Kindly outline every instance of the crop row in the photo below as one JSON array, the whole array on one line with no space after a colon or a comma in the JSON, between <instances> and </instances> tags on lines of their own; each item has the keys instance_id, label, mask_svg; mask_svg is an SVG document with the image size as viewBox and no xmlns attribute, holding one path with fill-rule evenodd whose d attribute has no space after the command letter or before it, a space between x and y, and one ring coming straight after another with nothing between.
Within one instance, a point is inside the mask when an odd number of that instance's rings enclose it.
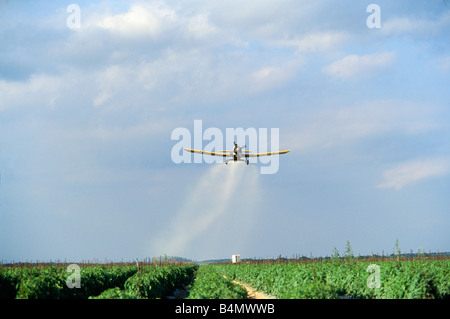
<instances>
[{"instance_id":1,"label":"crop row","mask_svg":"<svg viewBox=\"0 0 450 319\"><path fill-rule=\"evenodd\" d=\"M114 266L110 267L100 266L85 267L81 269L79 279L80 286L69 288L70 274L65 267L50 267L40 268L36 267L24 268L0 268L0 298L37 299L72 299L101 298L160 298L171 294L175 288L189 283L197 266L191 265L184 266L168 266L160 267L146 266L139 269L135 266Z\"/></svg>"},{"instance_id":2,"label":"crop row","mask_svg":"<svg viewBox=\"0 0 450 319\"><path fill-rule=\"evenodd\" d=\"M40 267L10 268L4 267L0 268L0 298L39 299L150 299L171 297L176 289L182 289L189 290L189 299L244 299L247 295L246 290L240 286L232 283L230 279L225 278L208 266L188 265L179 266L169 265L167 266L146 266L142 267L130 266L92 266L80 268L79 287L69 287L70 275L66 267Z\"/></svg>"},{"instance_id":3,"label":"crop row","mask_svg":"<svg viewBox=\"0 0 450 319\"><path fill-rule=\"evenodd\" d=\"M91 295L95 295L100 293L104 290L113 287L123 287L125 281L137 271L137 267L111 267L98 266L94 267L88 267L80 269L80 280L83 284L78 288L69 288L68 281L70 274L65 267L48 267L42 268L38 267L26 268L1 268L0 273L0 298L7 298L30 299L74 299L87 298Z\"/></svg>"},{"instance_id":4,"label":"crop row","mask_svg":"<svg viewBox=\"0 0 450 319\"><path fill-rule=\"evenodd\" d=\"M211 266L203 265L198 270L196 274L195 279L191 287L188 299L245 299L247 296L247 291L240 285L232 283L231 279L226 278L222 275L216 272Z\"/></svg>"},{"instance_id":5,"label":"crop row","mask_svg":"<svg viewBox=\"0 0 450 319\"><path fill-rule=\"evenodd\" d=\"M195 271L199 267L195 265L186 265L184 266L169 266L154 268L156 267L145 267L128 279L126 281L123 289L116 287L108 289L103 292L98 296L89 298L94 299L149 299L162 298L172 295L175 289L184 287L192 281Z\"/></svg>"},{"instance_id":6,"label":"crop row","mask_svg":"<svg viewBox=\"0 0 450 319\"><path fill-rule=\"evenodd\" d=\"M79 299L83 298L106 299L143 299L163 298L173 295L174 291L180 288L189 292L189 299L242 299L248 297L245 289L233 283L233 279L247 283L258 291L262 291L282 299L313 298L327 299L345 296L353 298L408 298L413 299L436 298L450 298L450 260L389 261L372 263L349 259L345 261L327 261L312 263L218 264L214 265L154 266L93 266L81 268L79 275L79 286L70 288L70 274L65 267L36 267L18 268L0 267L0 298L39 299Z\"/></svg>"},{"instance_id":7,"label":"crop row","mask_svg":"<svg viewBox=\"0 0 450 319\"><path fill-rule=\"evenodd\" d=\"M241 264L211 265L215 271L228 277L247 283L257 290L263 291L282 299L301 298L311 298L330 299L344 296L367 299L380 298L396 299L397 298L415 299L436 298L450 298L450 260L428 260L411 262L407 261L397 262L392 261L373 264L369 262L351 261L328 261L317 263L303 263L263 264ZM374 268L378 268L378 285L371 285L373 279L376 274L370 271Z\"/></svg>"}]
</instances>

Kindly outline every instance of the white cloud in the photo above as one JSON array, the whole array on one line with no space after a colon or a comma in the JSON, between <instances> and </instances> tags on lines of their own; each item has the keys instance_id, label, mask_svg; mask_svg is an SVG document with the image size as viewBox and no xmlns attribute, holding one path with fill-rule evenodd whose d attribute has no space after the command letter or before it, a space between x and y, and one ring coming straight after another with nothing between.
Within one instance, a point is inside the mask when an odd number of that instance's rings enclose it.
<instances>
[{"instance_id":1,"label":"white cloud","mask_svg":"<svg viewBox=\"0 0 450 319\"><path fill-rule=\"evenodd\" d=\"M215 26L210 23L209 18L207 14L199 14L189 19L188 24L188 29L189 31L194 37L199 38L209 37L213 36L217 34L218 30Z\"/></svg>"},{"instance_id":2,"label":"white cloud","mask_svg":"<svg viewBox=\"0 0 450 319\"><path fill-rule=\"evenodd\" d=\"M293 79L305 62L304 59L299 57L299 58L288 61L279 65L273 66L264 66L252 72L250 76L247 80L248 81L251 92L259 92L279 87Z\"/></svg>"},{"instance_id":3,"label":"white cloud","mask_svg":"<svg viewBox=\"0 0 450 319\"><path fill-rule=\"evenodd\" d=\"M390 19L383 23L382 22L381 32L386 35L402 35L407 34L415 36L429 36L432 34L440 32L446 32L450 26L450 11L446 11L441 16L436 19L428 19L413 17L409 17L405 16L401 17L395 17Z\"/></svg>"},{"instance_id":4,"label":"white cloud","mask_svg":"<svg viewBox=\"0 0 450 319\"><path fill-rule=\"evenodd\" d=\"M379 134L383 134L395 131L403 132L407 134L417 134L436 129L438 126L435 119L437 108L433 106L405 100L375 100L369 102L352 106L335 106L315 112L309 114L305 113L302 116L303 122L296 125L296 128L291 131L289 140L293 141L290 148L300 150L309 150L314 149L340 146L372 136Z\"/></svg>"},{"instance_id":5,"label":"white cloud","mask_svg":"<svg viewBox=\"0 0 450 319\"><path fill-rule=\"evenodd\" d=\"M335 78L339 78L346 79L358 77L370 74L380 69L386 68L394 63L396 56L395 52L384 52L365 55L349 55L323 68L324 72Z\"/></svg>"},{"instance_id":6,"label":"white cloud","mask_svg":"<svg viewBox=\"0 0 450 319\"><path fill-rule=\"evenodd\" d=\"M123 128L114 127L99 127L77 132L74 132L74 136L78 138L85 138L92 139L95 141L104 140L102 141L125 142L133 141L144 138L155 137L166 132L170 128L174 125L172 122L167 120L159 119L160 120L148 121L127 126Z\"/></svg>"},{"instance_id":7,"label":"white cloud","mask_svg":"<svg viewBox=\"0 0 450 319\"><path fill-rule=\"evenodd\" d=\"M299 37L291 39L280 40L275 42L278 45L285 46L294 47L298 53L309 52L318 52L327 51L333 49L342 44L349 39L350 35L346 32L332 31L324 32L317 32L309 33Z\"/></svg>"},{"instance_id":8,"label":"white cloud","mask_svg":"<svg viewBox=\"0 0 450 319\"><path fill-rule=\"evenodd\" d=\"M97 107L103 104L110 99L111 95L110 94L105 92L102 92L94 99L93 104L96 108Z\"/></svg>"},{"instance_id":9,"label":"white cloud","mask_svg":"<svg viewBox=\"0 0 450 319\"><path fill-rule=\"evenodd\" d=\"M100 19L93 17L88 18L88 24L94 28L98 28L111 31L111 36L133 41L154 40L161 45L166 47L186 49L201 45L211 47L225 43L233 45L243 43L235 35L231 35L228 29L217 27L211 20L209 12L202 11L197 8L187 12L180 9L180 7L171 6L165 3L158 2L149 4L145 3L135 4L130 7L127 12L114 15L104 16ZM154 49L154 42L152 41L153 47L149 47L150 51ZM144 42L140 46L146 46Z\"/></svg>"},{"instance_id":10,"label":"white cloud","mask_svg":"<svg viewBox=\"0 0 450 319\"><path fill-rule=\"evenodd\" d=\"M59 96L63 95L64 88L66 88L67 81L61 80L61 78L57 76L42 74L31 75L27 81L21 82L0 80L0 90L2 98L0 100L0 111L7 109L18 107L28 107L32 106L39 107L53 105Z\"/></svg>"},{"instance_id":11,"label":"white cloud","mask_svg":"<svg viewBox=\"0 0 450 319\"><path fill-rule=\"evenodd\" d=\"M131 7L127 13L106 17L97 25L103 28L129 36L144 35L154 35L158 34L164 30L164 28L177 21L177 14L166 6L159 3L151 3L149 4L136 4Z\"/></svg>"},{"instance_id":12,"label":"white cloud","mask_svg":"<svg viewBox=\"0 0 450 319\"><path fill-rule=\"evenodd\" d=\"M433 177L437 177L446 175L450 173L450 158L429 158L425 159L414 160L402 163L391 169L386 171L383 173L384 181L377 186L377 188L394 188L398 190L409 184Z\"/></svg>"}]
</instances>

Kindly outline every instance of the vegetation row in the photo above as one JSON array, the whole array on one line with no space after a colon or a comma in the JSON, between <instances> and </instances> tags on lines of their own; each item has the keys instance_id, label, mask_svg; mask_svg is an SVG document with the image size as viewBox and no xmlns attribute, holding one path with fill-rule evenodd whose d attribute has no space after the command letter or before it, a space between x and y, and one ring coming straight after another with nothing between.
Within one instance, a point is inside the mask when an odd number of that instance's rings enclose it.
<instances>
[{"instance_id":1,"label":"vegetation row","mask_svg":"<svg viewBox=\"0 0 450 319\"><path fill-rule=\"evenodd\" d=\"M443 299L450 298L450 259L425 259L371 262L350 258L311 263L287 262L264 263L214 264L201 265L193 264L177 265L113 266L95 265L81 268L78 288L69 288L71 274L64 266L32 267L0 267L0 298L37 299L141 299L167 298L173 296L177 290L183 290L189 299L242 299L247 297L246 290L231 281L236 280L247 284L258 290L282 299L313 298L327 299L347 297L369 299L381 298L430 299Z\"/></svg>"},{"instance_id":2,"label":"vegetation row","mask_svg":"<svg viewBox=\"0 0 450 319\"><path fill-rule=\"evenodd\" d=\"M299 298L310 298L331 299L345 297L363 299L443 299L450 298L450 259L438 260L390 261L373 263L349 258L345 260L326 261L319 263L272 263L250 264L221 264L211 265L215 271L228 277L248 284L257 290L270 294L282 299Z\"/></svg>"}]
</instances>

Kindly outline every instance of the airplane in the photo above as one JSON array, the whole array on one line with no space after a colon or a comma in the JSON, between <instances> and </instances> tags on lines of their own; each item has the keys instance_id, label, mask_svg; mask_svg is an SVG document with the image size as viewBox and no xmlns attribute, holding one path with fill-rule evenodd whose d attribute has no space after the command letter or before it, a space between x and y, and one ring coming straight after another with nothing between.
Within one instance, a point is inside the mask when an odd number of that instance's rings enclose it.
<instances>
[{"instance_id":1,"label":"airplane","mask_svg":"<svg viewBox=\"0 0 450 319\"><path fill-rule=\"evenodd\" d=\"M207 154L207 155L227 157L233 157L226 160L225 163L226 164L231 161L240 161L245 162L248 166L249 160L244 158L253 157L268 156L280 154L284 154L290 152L290 150L263 153L251 154L250 155L251 151L246 151L242 150L246 146L240 147L234 140L234 146L233 150L221 150L217 152L211 152L199 150L184 148L184 150L194 153Z\"/></svg>"}]
</instances>

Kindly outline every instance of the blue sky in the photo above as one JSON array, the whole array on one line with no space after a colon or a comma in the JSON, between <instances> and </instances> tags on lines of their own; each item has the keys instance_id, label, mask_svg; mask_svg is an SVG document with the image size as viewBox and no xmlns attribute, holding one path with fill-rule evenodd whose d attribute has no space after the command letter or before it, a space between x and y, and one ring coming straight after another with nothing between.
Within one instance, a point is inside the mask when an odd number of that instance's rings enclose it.
<instances>
[{"instance_id":1,"label":"blue sky","mask_svg":"<svg viewBox=\"0 0 450 319\"><path fill-rule=\"evenodd\" d=\"M170 254L196 259L225 258L238 252L244 258L302 255L329 256L335 247L343 253L348 239L355 254L392 253L397 237L402 251L448 251L450 247L450 149L449 145L450 93L450 4L446 1L306 1L120 1L67 1L0 1L0 260L98 259L125 260ZM175 164L171 158L171 131L182 126L192 131L195 120L202 120L203 128L246 128L279 128L280 148L292 151L280 157L279 172L271 175L259 175L258 163L247 167L212 164ZM367 6L375 2L380 8L381 28L367 28ZM67 6L73 3L80 7L80 29L69 29Z\"/></svg>"}]
</instances>

